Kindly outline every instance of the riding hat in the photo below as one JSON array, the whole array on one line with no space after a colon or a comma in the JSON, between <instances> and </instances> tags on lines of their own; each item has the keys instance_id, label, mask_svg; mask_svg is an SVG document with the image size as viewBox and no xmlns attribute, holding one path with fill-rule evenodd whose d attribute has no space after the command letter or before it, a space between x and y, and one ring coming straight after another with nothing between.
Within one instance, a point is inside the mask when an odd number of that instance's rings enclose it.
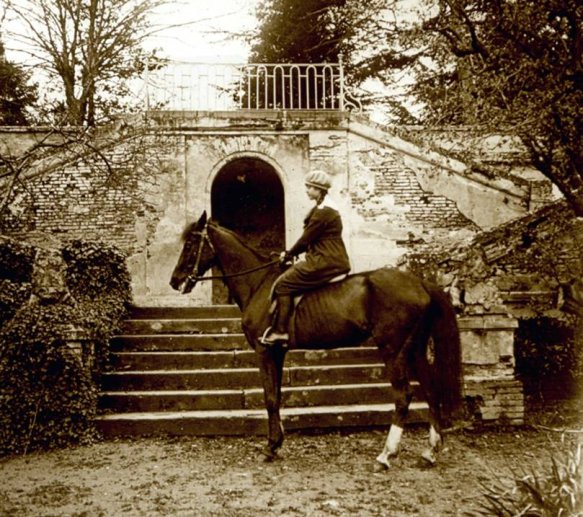
<instances>
[{"instance_id":1,"label":"riding hat","mask_svg":"<svg viewBox=\"0 0 583 517\"><path fill-rule=\"evenodd\" d=\"M319 170L314 170L307 174L305 181L305 185L317 188L326 191L330 189L331 185L331 181L330 177L326 172Z\"/></svg>"}]
</instances>

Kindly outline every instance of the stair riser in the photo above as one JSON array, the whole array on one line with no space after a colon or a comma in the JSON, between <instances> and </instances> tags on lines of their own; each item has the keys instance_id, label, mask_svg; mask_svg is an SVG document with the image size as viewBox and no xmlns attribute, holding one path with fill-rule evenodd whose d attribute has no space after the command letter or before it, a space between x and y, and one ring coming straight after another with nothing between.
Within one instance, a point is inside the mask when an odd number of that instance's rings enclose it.
<instances>
[{"instance_id":1,"label":"stair riser","mask_svg":"<svg viewBox=\"0 0 583 517\"><path fill-rule=\"evenodd\" d=\"M248 349L249 345L243 335L177 335L123 336L117 337L111 340L111 351L173 351L206 350L212 351L217 350L235 350Z\"/></svg>"},{"instance_id":2,"label":"stair riser","mask_svg":"<svg viewBox=\"0 0 583 517\"><path fill-rule=\"evenodd\" d=\"M235 319L206 319L186 320L182 319L170 320L128 320L123 323L123 334L194 334L209 333L213 334L242 333L240 317Z\"/></svg>"},{"instance_id":3,"label":"stair riser","mask_svg":"<svg viewBox=\"0 0 583 517\"><path fill-rule=\"evenodd\" d=\"M186 352L177 354L151 353L152 352L126 354L120 353L112 355L112 366L116 369L124 371L131 370L181 370L224 368L258 368L258 355L253 351L236 351L194 352L190 353ZM340 349L325 351L291 351L286 355L285 366L308 366L316 364L320 366L335 364L339 365L380 363L380 359L377 349L365 348L358 349Z\"/></svg>"},{"instance_id":4,"label":"stair riser","mask_svg":"<svg viewBox=\"0 0 583 517\"><path fill-rule=\"evenodd\" d=\"M267 432L267 416L247 417L226 417L210 417L142 420L131 419L101 420L96 421L98 429L105 438L111 438L125 436L155 436L164 435L179 436L183 435L196 436L217 436L236 435L245 436L258 435L265 436ZM352 414L332 415L318 415L310 414L291 416L283 416L284 427L287 431L305 429L338 429L350 427L387 427L391 423L393 412L368 412L364 411ZM406 423L419 423L427 421L427 409L416 409L410 411Z\"/></svg>"},{"instance_id":5,"label":"stair riser","mask_svg":"<svg viewBox=\"0 0 583 517\"><path fill-rule=\"evenodd\" d=\"M122 413L127 412L191 411L202 410L263 409L264 405L263 391L259 388L228 393L214 392L207 392L192 394L113 394L109 393L100 397L100 409ZM284 407L311 407L329 405L356 405L365 400L370 404L394 403L394 393L390 385L384 386L374 386L360 385L350 388L338 387L334 390L327 387L320 389L283 390L282 399ZM416 385L413 400L417 401L422 400L420 389Z\"/></svg>"},{"instance_id":6,"label":"stair riser","mask_svg":"<svg viewBox=\"0 0 583 517\"><path fill-rule=\"evenodd\" d=\"M201 370L189 372L155 372L149 373L135 372L104 374L102 386L105 391L126 390L188 390L250 388L262 386L259 371L252 369L239 371L235 370L209 371ZM341 369L333 367L317 369L305 368L294 368L284 369L282 386L305 386L339 384L353 384L363 382L383 382L388 380L384 367L365 366L353 366L345 367Z\"/></svg>"},{"instance_id":7,"label":"stair riser","mask_svg":"<svg viewBox=\"0 0 583 517\"><path fill-rule=\"evenodd\" d=\"M244 392L222 393L207 393L197 395L184 395L178 394L162 395L158 394L138 395L113 394L109 393L101 396L99 402L100 409L119 413L134 412L186 411L217 410L244 409L246 404Z\"/></svg>"},{"instance_id":8,"label":"stair riser","mask_svg":"<svg viewBox=\"0 0 583 517\"><path fill-rule=\"evenodd\" d=\"M199 319L203 318L207 319L222 318L241 318L241 311L235 305L224 305L222 306L192 307L133 307L130 312L130 318L135 319Z\"/></svg>"}]
</instances>

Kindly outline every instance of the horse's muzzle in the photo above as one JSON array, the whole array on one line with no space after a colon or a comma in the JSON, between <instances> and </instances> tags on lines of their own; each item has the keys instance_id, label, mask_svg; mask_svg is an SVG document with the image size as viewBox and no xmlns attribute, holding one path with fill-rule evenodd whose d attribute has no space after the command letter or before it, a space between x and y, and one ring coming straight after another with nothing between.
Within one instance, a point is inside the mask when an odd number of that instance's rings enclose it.
<instances>
[{"instance_id":1,"label":"horse's muzzle","mask_svg":"<svg viewBox=\"0 0 583 517\"><path fill-rule=\"evenodd\" d=\"M186 294L190 293L196 284L196 279L193 279L190 275L183 280L172 278L170 282L170 286L175 290L180 292L182 294Z\"/></svg>"},{"instance_id":2,"label":"horse's muzzle","mask_svg":"<svg viewBox=\"0 0 583 517\"><path fill-rule=\"evenodd\" d=\"M181 284L180 289L181 294L187 294L191 292L195 286L197 282L197 280L191 276L188 276L185 281Z\"/></svg>"}]
</instances>

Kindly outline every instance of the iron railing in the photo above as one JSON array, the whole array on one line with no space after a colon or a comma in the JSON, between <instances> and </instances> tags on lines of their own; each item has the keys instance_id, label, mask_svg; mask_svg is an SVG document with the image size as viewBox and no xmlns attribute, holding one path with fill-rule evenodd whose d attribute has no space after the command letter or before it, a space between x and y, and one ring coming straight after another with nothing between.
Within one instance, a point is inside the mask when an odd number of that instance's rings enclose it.
<instances>
[{"instance_id":1,"label":"iron railing","mask_svg":"<svg viewBox=\"0 0 583 517\"><path fill-rule=\"evenodd\" d=\"M346 90L342 63L296 64L219 64L174 62L154 69L147 65L144 80L146 110L158 109L182 111L279 110L330 110L334 111L361 110L360 101L348 97Z\"/></svg>"}]
</instances>

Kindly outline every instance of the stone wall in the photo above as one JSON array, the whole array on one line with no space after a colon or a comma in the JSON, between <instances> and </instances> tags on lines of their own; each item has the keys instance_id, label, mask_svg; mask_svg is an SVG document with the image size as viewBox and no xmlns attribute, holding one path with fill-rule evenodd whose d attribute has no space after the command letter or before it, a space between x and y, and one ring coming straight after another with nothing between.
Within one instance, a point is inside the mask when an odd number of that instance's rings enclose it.
<instances>
[{"instance_id":1,"label":"stone wall","mask_svg":"<svg viewBox=\"0 0 583 517\"><path fill-rule=\"evenodd\" d=\"M515 379L514 341L514 332L518 325L518 320L506 314L494 314L490 313L459 317L459 322L462 344L462 360L464 368L464 394L473 418L484 424L494 423L523 424L525 415L525 404L522 383Z\"/></svg>"}]
</instances>

